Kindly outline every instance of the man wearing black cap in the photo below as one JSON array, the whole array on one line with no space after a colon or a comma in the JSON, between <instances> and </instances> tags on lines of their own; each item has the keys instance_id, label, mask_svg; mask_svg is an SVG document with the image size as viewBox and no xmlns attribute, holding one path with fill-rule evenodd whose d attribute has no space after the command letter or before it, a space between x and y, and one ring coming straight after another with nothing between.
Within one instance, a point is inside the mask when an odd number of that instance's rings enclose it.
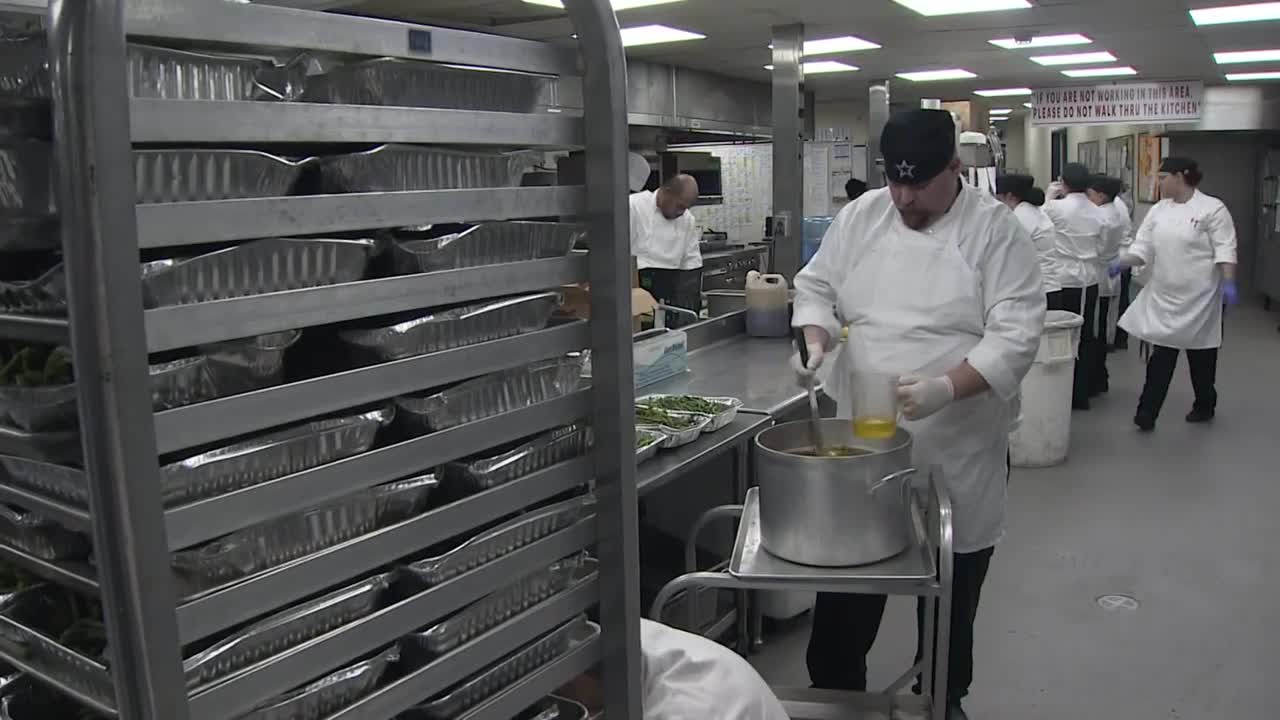
<instances>
[{"instance_id":1,"label":"man wearing black cap","mask_svg":"<svg viewBox=\"0 0 1280 720\"><path fill-rule=\"evenodd\" d=\"M941 110L914 110L893 116L882 131L881 146L889 187L870 191L840 211L816 255L797 276L794 326L803 328L810 362L791 359L801 383L811 382L845 324L850 334L823 388L837 402L841 418L854 415L847 379L854 369L899 375L898 397L905 427L912 433L915 465L940 468L953 505L954 573L946 698L950 718L965 718L960 702L972 681L973 627L981 589L994 548L1004 534L1009 429L1018 416L1018 389L1036 354L1046 307L1034 244L1013 214L990 194L961 183L952 116ZM827 689L866 690L866 655L875 639L885 605L884 595L819 594L807 658L812 684Z\"/></svg>"}]
</instances>

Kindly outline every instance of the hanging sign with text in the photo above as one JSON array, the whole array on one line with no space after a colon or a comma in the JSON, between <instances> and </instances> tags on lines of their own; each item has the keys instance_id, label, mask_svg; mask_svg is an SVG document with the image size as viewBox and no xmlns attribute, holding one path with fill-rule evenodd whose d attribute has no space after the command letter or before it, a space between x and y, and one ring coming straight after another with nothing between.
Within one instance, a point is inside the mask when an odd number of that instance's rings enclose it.
<instances>
[{"instance_id":1,"label":"hanging sign with text","mask_svg":"<svg viewBox=\"0 0 1280 720\"><path fill-rule=\"evenodd\" d=\"M1034 91L1032 102L1032 124L1036 126L1194 122L1201 118L1203 99L1203 83L1199 81L1173 81L1169 82L1127 82L1090 86L1081 86L1038 89Z\"/></svg>"}]
</instances>

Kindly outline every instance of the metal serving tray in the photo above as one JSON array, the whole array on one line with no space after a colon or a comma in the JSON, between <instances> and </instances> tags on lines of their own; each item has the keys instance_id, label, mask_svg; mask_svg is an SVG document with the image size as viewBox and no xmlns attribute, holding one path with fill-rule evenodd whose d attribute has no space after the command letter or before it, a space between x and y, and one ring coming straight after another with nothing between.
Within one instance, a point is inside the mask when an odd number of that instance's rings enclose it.
<instances>
[{"instance_id":1,"label":"metal serving tray","mask_svg":"<svg viewBox=\"0 0 1280 720\"><path fill-rule=\"evenodd\" d=\"M559 300L558 292L544 292L440 309L389 325L339 331L339 339L351 349L354 360L362 365L396 360L480 343L544 329Z\"/></svg>"},{"instance_id":2,"label":"metal serving tray","mask_svg":"<svg viewBox=\"0 0 1280 720\"><path fill-rule=\"evenodd\" d=\"M159 203L282 196L288 194L303 169L316 162L314 158L290 159L254 150L200 149L189 148L133 150L137 203Z\"/></svg>"},{"instance_id":3,"label":"metal serving tray","mask_svg":"<svg viewBox=\"0 0 1280 720\"><path fill-rule=\"evenodd\" d=\"M245 715L240 716L237 720L320 720L353 704L372 692L389 667L399 659L399 648L392 647L369 659L339 670L310 684L276 698Z\"/></svg>"},{"instance_id":4,"label":"metal serving tray","mask_svg":"<svg viewBox=\"0 0 1280 720\"><path fill-rule=\"evenodd\" d=\"M597 571L597 563L594 559L576 556L561 560L475 602L443 621L422 632L407 636L402 642L416 653L432 658L443 655L540 603L587 579Z\"/></svg>"},{"instance_id":5,"label":"metal serving tray","mask_svg":"<svg viewBox=\"0 0 1280 720\"><path fill-rule=\"evenodd\" d=\"M39 515L13 506L0 504L0 542L45 561L83 560L89 556L91 545L88 536L67 529L58 524Z\"/></svg>"},{"instance_id":6,"label":"metal serving tray","mask_svg":"<svg viewBox=\"0 0 1280 720\"><path fill-rule=\"evenodd\" d=\"M654 457L668 437L664 431L657 429L643 426L636 428L637 441L636 456L636 464L639 465Z\"/></svg>"},{"instance_id":7,"label":"metal serving tray","mask_svg":"<svg viewBox=\"0 0 1280 720\"><path fill-rule=\"evenodd\" d=\"M179 576L197 591L211 587L277 566L403 521L423 512L436 481L431 474L367 489L319 506L254 525L205 544L173 553L172 566Z\"/></svg>"},{"instance_id":8,"label":"metal serving tray","mask_svg":"<svg viewBox=\"0 0 1280 720\"><path fill-rule=\"evenodd\" d=\"M554 79L547 76L485 68L472 68L393 58L379 58L340 65L307 78L303 98L308 101L347 104L419 107L528 113L549 102Z\"/></svg>"},{"instance_id":9,"label":"metal serving tray","mask_svg":"<svg viewBox=\"0 0 1280 720\"><path fill-rule=\"evenodd\" d=\"M696 424L689 428L684 429L655 424L639 423L635 426L639 429L656 430L664 434L666 438L660 446L664 449L674 449L694 442L711 425L712 416L693 413L663 411L673 416L686 417L696 420Z\"/></svg>"},{"instance_id":10,"label":"metal serving tray","mask_svg":"<svg viewBox=\"0 0 1280 720\"><path fill-rule=\"evenodd\" d=\"M54 640L68 629L75 619L69 593L49 585L39 585L5 597L0 603L0 642L8 652L21 658L41 672L107 706L114 706L114 687L104 662L99 658L91 658ZM45 715L41 717L60 717Z\"/></svg>"},{"instance_id":11,"label":"metal serving tray","mask_svg":"<svg viewBox=\"0 0 1280 720\"><path fill-rule=\"evenodd\" d=\"M439 470L442 487L450 497L461 497L492 488L582 455L590 450L593 441L590 426L580 423L559 427L532 437L509 449L493 454L484 454L461 460L445 463Z\"/></svg>"},{"instance_id":12,"label":"metal serving tray","mask_svg":"<svg viewBox=\"0 0 1280 720\"><path fill-rule=\"evenodd\" d=\"M600 632L599 626L586 620L586 616L579 616L520 649L505 659L460 684L445 694L412 708L405 717L415 720L453 720L479 704L560 657L579 644L589 641Z\"/></svg>"},{"instance_id":13,"label":"metal serving tray","mask_svg":"<svg viewBox=\"0 0 1280 720\"><path fill-rule=\"evenodd\" d=\"M289 608L254 624L185 659L184 668L187 686L192 689L208 684L372 614L382 606L391 586L392 574L384 573L364 580L304 604Z\"/></svg>"},{"instance_id":14,"label":"metal serving tray","mask_svg":"<svg viewBox=\"0 0 1280 720\"><path fill-rule=\"evenodd\" d=\"M410 563L403 569L428 587L433 587L488 563L568 527L594 512L594 496L586 495L530 511L476 535L443 554Z\"/></svg>"},{"instance_id":15,"label":"metal serving tray","mask_svg":"<svg viewBox=\"0 0 1280 720\"><path fill-rule=\"evenodd\" d=\"M691 395L667 394L654 394L640 397L635 404L650 406L665 410L662 406L662 398L697 397L706 401L726 406L727 409L717 413L693 413L700 415L705 415L712 419L703 432L714 432L726 427L734 421L743 404L740 399L731 397L718 397Z\"/></svg>"},{"instance_id":16,"label":"metal serving tray","mask_svg":"<svg viewBox=\"0 0 1280 720\"><path fill-rule=\"evenodd\" d=\"M42 140L18 138L6 138L0 145L0 213L33 217L46 217L56 212L51 157L51 144Z\"/></svg>"},{"instance_id":17,"label":"metal serving tray","mask_svg":"<svg viewBox=\"0 0 1280 720\"><path fill-rule=\"evenodd\" d=\"M149 308L187 304L356 281L363 277L369 257L377 244L369 240L266 238L186 259L167 259L145 263L142 267L144 305Z\"/></svg>"},{"instance_id":18,"label":"metal serving tray","mask_svg":"<svg viewBox=\"0 0 1280 720\"><path fill-rule=\"evenodd\" d=\"M396 274L412 274L487 265L563 257L569 254L579 240L586 236L585 226L575 223L529 221L502 221L475 224L466 230L439 235L430 225L419 228L403 228L392 231L392 264Z\"/></svg>"},{"instance_id":19,"label":"metal serving tray","mask_svg":"<svg viewBox=\"0 0 1280 720\"><path fill-rule=\"evenodd\" d=\"M197 52L131 43L127 49L129 95L139 98L228 101L269 100L288 99L300 91L299 83L273 87L282 77L281 68L273 59L259 56Z\"/></svg>"},{"instance_id":20,"label":"metal serving tray","mask_svg":"<svg viewBox=\"0 0 1280 720\"><path fill-rule=\"evenodd\" d=\"M320 162L323 183L325 192L379 192L510 187L518 184L526 169L534 166L541 154L528 151L466 151L447 148L397 144L387 144L363 152L325 157Z\"/></svg>"},{"instance_id":21,"label":"metal serving tray","mask_svg":"<svg viewBox=\"0 0 1280 720\"><path fill-rule=\"evenodd\" d=\"M517 368L496 372L423 396L403 396L396 399L398 424L408 435L420 435L445 429L527 407L567 395L576 390L579 384L582 364L582 357L566 357L537 361Z\"/></svg>"}]
</instances>

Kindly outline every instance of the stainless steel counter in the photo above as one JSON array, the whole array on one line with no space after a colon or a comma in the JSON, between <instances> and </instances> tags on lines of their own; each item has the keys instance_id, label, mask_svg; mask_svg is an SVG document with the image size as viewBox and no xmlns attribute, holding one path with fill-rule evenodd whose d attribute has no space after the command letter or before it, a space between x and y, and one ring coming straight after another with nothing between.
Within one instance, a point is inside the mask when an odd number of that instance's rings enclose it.
<instances>
[{"instance_id":1,"label":"stainless steel counter","mask_svg":"<svg viewBox=\"0 0 1280 720\"><path fill-rule=\"evenodd\" d=\"M797 386L789 362L793 346L788 338L764 339L738 335L689 352L688 373L642 389L642 393L662 393L736 397L743 401L744 409L779 417L807 403L806 393Z\"/></svg>"},{"instance_id":2,"label":"stainless steel counter","mask_svg":"<svg viewBox=\"0 0 1280 720\"><path fill-rule=\"evenodd\" d=\"M734 482L736 496L744 496L747 482L745 459L754 435L773 424L772 418L762 414L740 412L734 422L719 431L702 435L698 440L688 445L671 451L663 450L637 468L637 487L639 495L643 496L690 472L705 462L715 459L725 453L735 451L739 453Z\"/></svg>"}]
</instances>

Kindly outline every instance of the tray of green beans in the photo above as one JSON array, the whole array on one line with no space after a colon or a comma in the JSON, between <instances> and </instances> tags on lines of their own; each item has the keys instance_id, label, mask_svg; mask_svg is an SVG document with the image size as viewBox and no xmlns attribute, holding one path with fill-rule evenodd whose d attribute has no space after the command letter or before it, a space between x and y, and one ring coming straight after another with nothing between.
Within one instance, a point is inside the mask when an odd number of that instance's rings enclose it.
<instances>
[{"instance_id":1,"label":"tray of green beans","mask_svg":"<svg viewBox=\"0 0 1280 720\"><path fill-rule=\"evenodd\" d=\"M707 416L711 419L703 432L713 432L722 429L732 423L743 404L740 399L729 397L713 397L693 395L667 394L653 394L644 396L637 400L637 405L678 413L689 413Z\"/></svg>"}]
</instances>

